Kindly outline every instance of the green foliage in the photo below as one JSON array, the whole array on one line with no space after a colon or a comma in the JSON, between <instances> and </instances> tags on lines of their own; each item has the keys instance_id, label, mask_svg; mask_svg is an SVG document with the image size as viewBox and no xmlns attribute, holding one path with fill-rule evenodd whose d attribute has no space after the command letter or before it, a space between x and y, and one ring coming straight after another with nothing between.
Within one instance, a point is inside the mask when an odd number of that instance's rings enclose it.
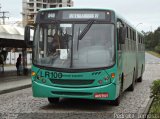
<instances>
[{"instance_id":1,"label":"green foliage","mask_svg":"<svg viewBox=\"0 0 160 119\"><path fill-rule=\"evenodd\" d=\"M157 81L154 81L152 86L151 87L151 95L152 93L151 97L154 97L154 100L152 106L150 110L150 113L160 113L160 80L155 80Z\"/></svg>"},{"instance_id":2,"label":"green foliage","mask_svg":"<svg viewBox=\"0 0 160 119\"><path fill-rule=\"evenodd\" d=\"M151 89L151 93L153 98L154 96L155 100L156 98L160 98L160 80L155 80L152 84Z\"/></svg>"},{"instance_id":3,"label":"green foliage","mask_svg":"<svg viewBox=\"0 0 160 119\"><path fill-rule=\"evenodd\" d=\"M152 50L154 46L153 41L154 34L151 32L149 34L145 36L145 43L146 49L151 50Z\"/></svg>"},{"instance_id":4,"label":"green foliage","mask_svg":"<svg viewBox=\"0 0 160 119\"><path fill-rule=\"evenodd\" d=\"M160 43L155 47L155 51L158 53L160 53Z\"/></svg>"},{"instance_id":5,"label":"green foliage","mask_svg":"<svg viewBox=\"0 0 160 119\"><path fill-rule=\"evenodd\" d=\"M155 51L148 51L146 52L156 57L160 58L160 53L156 53Z\"/></svg>"},{"instance_id":6,"label":"green foliage","mask_svg":"<svg viewBox=\"0 0 160 119\"><path fill-rule=\"evenodd\" d=\"M145 33L145 45L147 50L151 50L156 52L159 53L160 53L160 26L159 28L152 33L153 32Z\"/></svg>"}]
</instances>

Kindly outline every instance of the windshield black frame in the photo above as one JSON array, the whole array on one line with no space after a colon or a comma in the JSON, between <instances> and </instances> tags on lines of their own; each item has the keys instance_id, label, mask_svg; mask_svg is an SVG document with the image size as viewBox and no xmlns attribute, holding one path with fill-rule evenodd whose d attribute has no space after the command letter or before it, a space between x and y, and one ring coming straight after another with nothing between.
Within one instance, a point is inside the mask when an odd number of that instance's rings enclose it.
<instances>
[{"instance_id":1,"label":"windshield black frame","mask_svg":"<svg viewBox=\"0 0 160 119\"><path fill-rule=\"evenodd\" d=\"M37 63L33 60L33 64L38 66L47 67L45 68L49 67L47 68L57 69L64 70L62 69L71 70L76 70L74 71L79 70L92 70L105 68L112 67L115 63L116 62L115 59L116 50L115 49L116 49L115 40L115 25L107 22L99 22L95 21L97 22L92 23L90 27L92 27L93 24L108 24L113 25L113 32L112 36L113 34L113 39L111 39L115 42L113 44L114 48L114 52L113 57L114 64L113 62L112 65L106 66L97 67L83 68L72 68L73 66L72 67L73 59L73 52L72 52L70 58L71 56L70 62L71 60L71 64L70 67L66 68L67 67L54 67L42 65ZM51 24L55 23L58 24L56 23L63 24L71 24L73 25L72 32L72 40L71 47L72 45L71 50L72 51L73 51L73 44L74 32L75 24L85 24L85 28L90 22L89 21L83 22L76 22L72 23L74 22L69 22L65 23L67 22L63 22L57 21L59 22L48 23L46 24ZM36 44L36 38L34 35L34 44ZM35 52L35 46L34 47L33 51ZM35 25L37 26L41 25L39 24ZM34 53L33 57L34 56L35 57L35 54L37 53ZM38 30L35 30L35 35L36 33L36 31ZM91 28L87 29L90 30L90 29ZM86 35L82 36L85 37L85 36ZM84 38L80 39L83 40L83 39ZM46 23L41 23L44 24ZM37 29L37 27L35 28ZM32 58L34 59L36 58L34 58ZM77 38L78 40L78 37Z\"/></svg>"}]
</instances>

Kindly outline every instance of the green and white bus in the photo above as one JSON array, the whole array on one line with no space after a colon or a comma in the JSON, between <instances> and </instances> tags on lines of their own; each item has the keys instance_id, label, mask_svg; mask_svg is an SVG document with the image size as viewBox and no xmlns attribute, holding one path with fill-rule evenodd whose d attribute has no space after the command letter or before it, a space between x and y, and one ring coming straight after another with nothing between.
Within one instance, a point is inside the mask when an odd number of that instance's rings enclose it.
<instances>
[{"instance_id":1,"label":"green and white bus","mask_svg":"<svg viewBox=\"0 0 160 119\"><path fill-rule=\"evenodd\" d=\"M144 44L143 35L139 32L113 10L106 9L78 8L52 8L50 9L45 9L38 12L34 27L33 49L32 82L33 97L39 97L48 98L50 103L58 103L60 98L77 98L101 100L108 100L112 101L114 105L119 105L122 92L126 90L134 90L135 81L142 81L142 76L145 66L145 61ZM27 43L30 41L29 32L30 27L26 25L25 34L25 39Z\"/></svg>"}]
</instances>

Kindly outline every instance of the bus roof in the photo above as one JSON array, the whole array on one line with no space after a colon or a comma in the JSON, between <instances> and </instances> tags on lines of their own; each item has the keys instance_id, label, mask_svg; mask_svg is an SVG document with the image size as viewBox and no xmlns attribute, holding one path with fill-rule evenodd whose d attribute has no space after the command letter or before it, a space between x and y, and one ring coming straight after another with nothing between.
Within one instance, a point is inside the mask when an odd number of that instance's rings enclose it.
<instances>
[{"instance_id":1,"label":"bus roof","mask_svg":"<svg viewBox=\"0 0 160 119\"><path fill-rule=\"evenodd\" d=\"M93 7L95 8L91 7L93 8L89 7L87 8L77 7L64 7L60 8L47 8L38 10L41 11L39 12L54 10L108 10L114 12L116 17L121 19L122 20L127 24L138 32L142 35L143 35L141 31L137 30L135 26L134 28L134 24L133 26L130 22L127 21L129 20L127 20L116 11L112 9L103 8L99 8Z\"/></svg>"},{"instance_id":2,"label":"bus roof","mask_svg":"<svg viewBox=\"0 0 160 119\"><path fill-rule=\"evenodd\" d=\"M38 10L40 11L44 11L57 10L109 10L114 12L114 10L103 8L87 8L73 7L65 7L61 8L48 8Z\"/></svg>"}]
</instances>

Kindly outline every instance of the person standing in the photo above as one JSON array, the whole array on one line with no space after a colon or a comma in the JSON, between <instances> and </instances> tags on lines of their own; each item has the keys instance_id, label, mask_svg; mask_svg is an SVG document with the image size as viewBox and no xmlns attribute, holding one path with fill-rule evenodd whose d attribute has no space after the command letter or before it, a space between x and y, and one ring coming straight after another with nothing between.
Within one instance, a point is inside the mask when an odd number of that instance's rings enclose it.
<instances>
[{"instance_id":1,"label":"person standing","mask_svg":"<svg viewBox=\"0 0 160 119\"><path fill-rule=\"evenodd\" d=\"M17 75L20 75L20 72L21 68L20 70L21 66L21 54L19 54L19 58L18 56L16 64L17 71Z\"/></svg>"}]
</instances>

